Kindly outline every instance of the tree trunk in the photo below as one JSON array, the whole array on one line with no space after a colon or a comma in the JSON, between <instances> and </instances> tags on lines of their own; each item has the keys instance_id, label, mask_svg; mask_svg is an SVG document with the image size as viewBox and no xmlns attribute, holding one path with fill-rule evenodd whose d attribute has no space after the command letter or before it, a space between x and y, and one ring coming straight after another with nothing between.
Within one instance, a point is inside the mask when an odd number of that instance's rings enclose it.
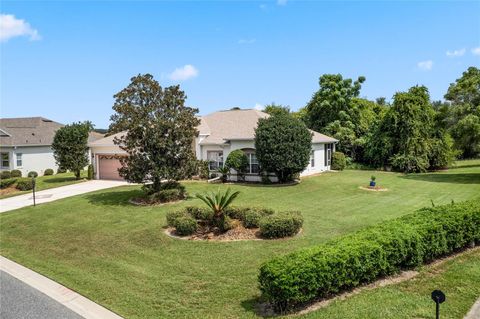
<instances>
[{"instance_id":1,"label":"tree trunk","mask_svg":"<svg viewBox=\"0 0 480 319\"><path fill-rule=\"evenodd\" d=\"M79 180L81 175L81 171L80 170L76 170L75 172L75 176L76 180Z\"/></svg>"}]
</instances>

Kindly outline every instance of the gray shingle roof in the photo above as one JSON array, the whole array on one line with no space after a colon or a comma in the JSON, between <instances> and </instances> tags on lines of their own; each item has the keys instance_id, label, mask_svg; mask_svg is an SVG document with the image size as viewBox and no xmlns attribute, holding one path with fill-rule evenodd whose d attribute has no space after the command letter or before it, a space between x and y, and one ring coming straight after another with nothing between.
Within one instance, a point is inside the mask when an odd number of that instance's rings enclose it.
<instances>
[{"instance_id":1,"label":"gray shingle roof","mask_svg":"<svg viewBox=\"0 0 480 319\"><path fill-rule=\"evenodd\" d=\"M215 112L202 117L202 124L198 127L200 135L208 135L200 144L204 145L211 144L222 144L230 140L253 140L255 135L255 131L259 119L269 117L269 114L253 109L236 109L232 110ZM337 140L317 132L310 130L312 133L312 143L330 143L337 142Z\"/></svg>"},{"instance_id":2,"label":"gray shingle roof","mask_svg":"<svg viewBox=\"0 0 480 319\"><path fill-rule=\"evenodd\" d=\"M0 128L5 134L0 134L0 145L5 146L34 145L51 145L55 134L56 130L63 126L63 125L48 119L40 117L31 117L27 118L4 118L0 119Z\"/></svg>"},{"instance_id":3,"label":"gray shingle roof","mask_svg":"<svg viewBox=\"0 0 480 319\"><path fill-rule=\"evenodd\" d=\"M199 143L202 145L221 145L231 140L254 140L255 132L259 118L269 118L269 114L253 109L234 109L236 110L219 111L200 117L201 123L197 128L200 135L207 136ZM312 143L334 143L339 141L335 139L317 132L310 130L312 133ZM121 132L90 143L89 146L114 146L113 141L114 137L123 135L126 132Z\"/></svg>"},{"instance_id":4,"label":"gray shingle roof","mask_svg":"<svg viewBox=\"0 0 480 319\"><path fill-rule=\"evenodd\" d=\"M0 146L26 146L47 145L51 145L56 131L65 125L42 117L29 117L27 118L0 118ZM103 138L105 135L95 132L90 132L88 140L90 142Z\"/></svg>"}]
</instances>

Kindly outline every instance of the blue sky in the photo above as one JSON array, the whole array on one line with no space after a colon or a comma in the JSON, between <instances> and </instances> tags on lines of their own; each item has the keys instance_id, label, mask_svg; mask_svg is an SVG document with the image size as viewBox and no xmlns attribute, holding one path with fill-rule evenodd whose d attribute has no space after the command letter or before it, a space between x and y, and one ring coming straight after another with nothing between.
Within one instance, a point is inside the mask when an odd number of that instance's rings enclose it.
<instances>
[{"instance_id":1,"label":"blue sky","mask_svg":"<svg viewBox=\"0 0 480 319\"><path fill-rule=\"evenodd\" d=\"M3 1L1 7L1 117L42 116L64 123L91 119L98 128L107 128L112 111L113 95L127 85L131 77L140 73L151 73L164 86L179 83L188 96L187 104L199 108L201 114L237 106L251 108L273 102L289 105L295 110L305 105L318 87L318 77L325 73L340 73L346 77L367 77L360 95L371 99L381 96L391 98L394 93L418 84L427 85L433 99L441 99L450 84L469 66L480 66L480 2L447 1L443 2L388 2L374 1L370 2L292 1L184 1L180 2L144 1L47 1Z\"/></svg>"}]
</instances>

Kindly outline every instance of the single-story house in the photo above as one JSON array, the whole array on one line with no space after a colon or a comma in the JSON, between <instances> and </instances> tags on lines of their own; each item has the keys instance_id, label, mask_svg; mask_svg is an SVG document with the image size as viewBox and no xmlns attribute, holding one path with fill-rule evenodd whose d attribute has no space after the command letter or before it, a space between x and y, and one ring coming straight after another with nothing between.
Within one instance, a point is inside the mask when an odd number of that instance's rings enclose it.
<instances>
[{"instance_id":1,"label":"single-story house","mask_svg":"<svg viewBox=\"0 0 480 319\"><path fill-rule=\"evenodd\" d=\"M0 170L20 170L25 177L30 171L36 171L41 177L45 170L50 168L56 171L58 167L53 155L53 151L51 147L55 132L64 125L42 117L29 117L27 118L4 118L0 119L0 149L1 157ZM103 135L92 131L89 137L89 141L92 142L96 139L103 138Z\"/></svg>"},{"instance_id":2,"label":"single-story house","mask_svg":"<svg viewBox=\"0 0 480 319\"><path fill-rule=\"evenodd\" d=\"M209 171L214 171L224 165L224 161L233 150L242 149L248 157L249 165L245 179L249 181L261 181L258 161L255 155L254 138L255 131L259 119L269 117L267 113L252 109L234 109L215 112L208 115L200 117L201 123L197 128L199 132L194 144L197 159L209 161ZM114 143L114 139L126 133L121 132L90 143L89 143L96 179L121 179L117 171L121 166L119 157L128 155ZM310 162L301 175L303 176L315 174L323 171L330 170L331 156L335 149L335 145L338 141L334 138L312 131L312 148ZM233 174L232 179L237 179Z\"/></svg>"}]
</instances>

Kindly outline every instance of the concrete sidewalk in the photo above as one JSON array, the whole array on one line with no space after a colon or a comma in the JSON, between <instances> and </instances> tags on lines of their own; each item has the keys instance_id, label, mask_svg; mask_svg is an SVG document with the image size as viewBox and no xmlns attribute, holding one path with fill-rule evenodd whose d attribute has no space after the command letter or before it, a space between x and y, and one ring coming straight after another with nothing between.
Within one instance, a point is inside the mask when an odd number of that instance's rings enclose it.
<instances>
[{"instance_id":1,"label":"concrete sidewalk","mask_svg":"<svg viewBox=\"0 0 480 319\"><path fill-rule=\"evenodd\" d=\"M84 318L91 319L123 319L120 316L101 306L73 291L33 271L0 255L0 271L4 272L17 279L34 289L46 295L59 304L55 305L47 304L44 305L40 304L36 305L42 308L58 309L65 312L66 308ZM37 302L42 302L47 303L47 300L37 300ZM17 310L21 305L17 307L10 307ZM70 315L71 319L76 316ZM18 311L25 311L25 309L21 309Z\"/></svg>"},{"instance_id":2,"label":"concrete sidewalk","mask_svg":"<svg viewBox=\"0 0 480 319\"><path fill-rule=\"evenodd\" d=\"M36 192L36 203L39 204L54 201L60 199L104 189L120 186L128 185L128 183L123 181L90 180L90 181L44 190ZM33 205L33 198L31 193L28 194L20 195L0 200L0 213L5 212L24 207Z\"/></svg>"}]
</instances>

